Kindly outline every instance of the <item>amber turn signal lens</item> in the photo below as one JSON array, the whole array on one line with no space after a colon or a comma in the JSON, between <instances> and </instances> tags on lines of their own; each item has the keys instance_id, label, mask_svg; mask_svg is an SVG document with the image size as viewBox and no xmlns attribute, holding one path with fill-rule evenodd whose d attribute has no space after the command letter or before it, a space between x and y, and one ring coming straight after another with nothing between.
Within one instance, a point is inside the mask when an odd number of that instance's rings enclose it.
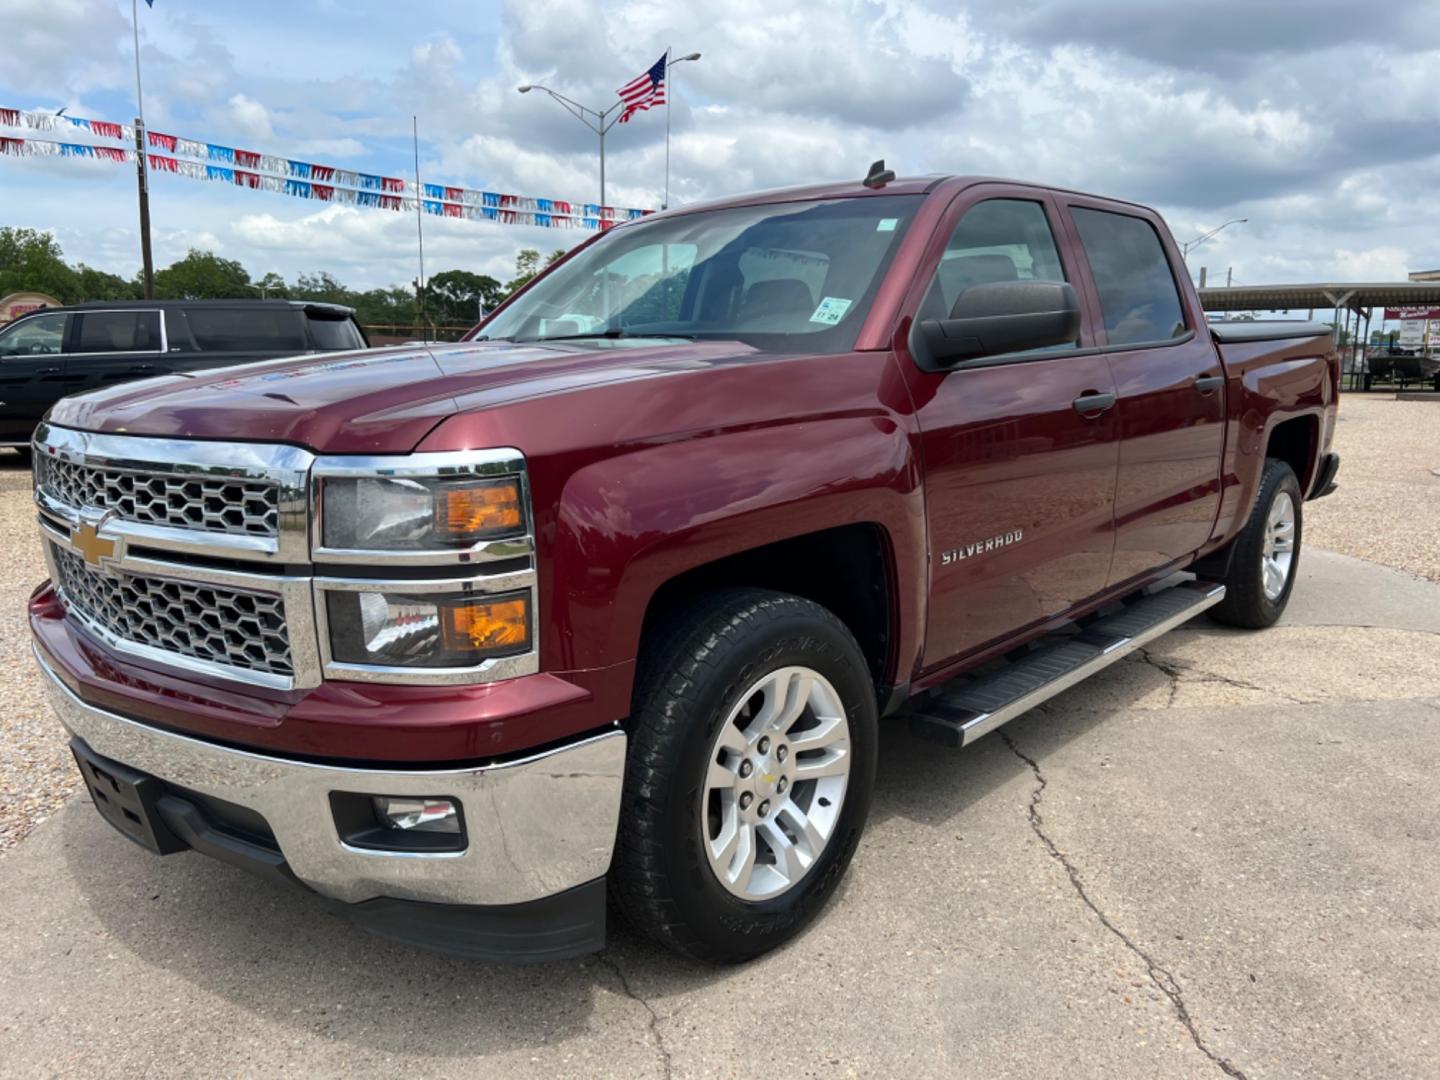
<instances>
[{"instance_id":1,"label":"amber turn signal lens","mask_svg":"<svg viewBox=\"0 0 1440 1080\"><path fill-rule=\"evenodd\" d=\"M457 652L490 653L523 651L529 645L530 625L527 596L512 596L491 600L469 600L442 606L445 648Z\"/></svg>"},{"instance_id":2,"label":"amber turn signal lens","mask_svg":"<svg viewBox=\"0 0 1440 1080\"><path fill-rule=\"evenodd\" d=\"M435 499L435 523L437 532L453 539L466 539L519 531L523 525L518 481L451 487L437 492Z\"/></svg>"}]
</instances>

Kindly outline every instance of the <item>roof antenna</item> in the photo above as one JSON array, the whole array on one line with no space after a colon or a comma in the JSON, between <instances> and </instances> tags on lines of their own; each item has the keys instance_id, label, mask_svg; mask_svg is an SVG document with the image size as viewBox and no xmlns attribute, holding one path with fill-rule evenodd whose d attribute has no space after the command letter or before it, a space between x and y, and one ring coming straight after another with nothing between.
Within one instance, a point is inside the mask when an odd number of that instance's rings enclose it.
<instances>
[{"instance_id":1,"label":"roof antenna","mask_svg":"<svg viewBox=\"0 0 1440 1080\"><path fill-rule=\"evenodd\" d=\"M864 186L871 188L879 188L896 179L896 175L893 170L886 169L884 159L873 162L866 177L863 182Z\"/></svg>"}]
</instances>

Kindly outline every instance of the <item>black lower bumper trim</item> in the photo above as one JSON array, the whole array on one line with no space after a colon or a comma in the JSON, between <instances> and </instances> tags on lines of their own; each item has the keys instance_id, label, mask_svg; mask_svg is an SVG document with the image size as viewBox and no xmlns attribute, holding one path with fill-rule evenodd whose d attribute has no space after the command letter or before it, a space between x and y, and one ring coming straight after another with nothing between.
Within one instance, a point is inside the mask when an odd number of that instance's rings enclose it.
<instances>
[{"instance_id":1,"label":"black lower bumper trim","mask_svg":"<svg viewBox=\"0 0 1440 1080\"><path fill-rule=\"evenodd\" d=\"M1336 477L1340 463L1340 457L1338 453L1331 452L1322 456L1309 500L1313 500L1329 495L1337 489Z\"/></svg>"},{"instance_id":2,"label":"black lower bumper trim","mask_svg":"<svg viewBox=\"0 0 1440 1080\"><path fill-rule=\"evenodd\" d=\"M602 950L606 937L606 881L602 877L557 894L522 903L503 905L460 905L381 897L358 903L346 903L325 898L329 910L352 921L358 928L392 941L475 960L523 963L566 959ZM194 850L268 880L319 895L294 875L279 848L262 834L268 831L256 814L165 783L96 754L82 740L74 739L71 743L98 811L120 832L158 855ZM254 820L236 820L241 813L249 813Z\"/></svg>"}]
</instances>

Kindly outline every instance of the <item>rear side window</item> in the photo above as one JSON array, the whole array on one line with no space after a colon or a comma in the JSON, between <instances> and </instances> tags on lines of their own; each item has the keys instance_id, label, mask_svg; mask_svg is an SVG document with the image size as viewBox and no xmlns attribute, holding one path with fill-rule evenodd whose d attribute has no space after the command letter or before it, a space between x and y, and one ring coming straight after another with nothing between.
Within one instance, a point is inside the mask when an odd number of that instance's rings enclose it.
<instances>
[{"instance_id":1,"label":"rear side window","mask_svg":"<svg viewBox=\"0 0 1440 1080\"><path fill-rule=\"evenodd\" d=\"M161 349L160 314L154 311L91 311L78 314L79 325L78 338L74 351L84 353L130 352L153 352Z\"/></svg>"},{"instance_id":2,"label":"rear side window","mask_svg":"<svg viewBox=\"0 0 1440 1080\"><path fill-rule=\"evenodd\" d=\"M321 317L311 314L307 319L313 347L319 350L348 350L365 348L365 342L353 321L348 318L331 318Z\"/></svg>"},{"instance_id":3,"label":"rear side window","mask_svg":"<svg viewBox=\"0 0 1440 1080\"><path fill-rule=\"evenodd\" d=\"M300 353L307 351L302 312L294 309L265 310L212 308L193 308L186 311L185 316L197 348L205 352L267 351Z\"/></svg>"},{"instance_id":4,"label":"rear side window","mask_svg":"<svg viewBox=\"0 0 1440 1080\"><path fill-rule=\"evenodd\" d=\"M1185 334L1187 329L1176 283L1157 232L1149 222L1129 215L1080 207L1069 208L1079 232L1097 289L1110 345L1161 342Z\"/></svg>"}]
</instances>

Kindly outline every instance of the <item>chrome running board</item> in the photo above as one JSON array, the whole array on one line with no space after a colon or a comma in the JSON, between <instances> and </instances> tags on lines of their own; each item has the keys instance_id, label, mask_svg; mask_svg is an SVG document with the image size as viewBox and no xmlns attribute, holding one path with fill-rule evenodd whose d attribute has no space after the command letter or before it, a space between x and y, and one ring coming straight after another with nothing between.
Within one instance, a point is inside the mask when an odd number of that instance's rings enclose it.
<instances>
[{"instance_id":1,"label":"chrome running board","mask_svg":"<svg viewBox=\"0 0 1440 1080\"><path fill-rule=\"evenodd\" d=\"M910 727L915 735L955 747L962 747L1112 664L1134 650L1176 628L1223 599L1225 586L1195 580L1127 600L1121 610L1079 623L1074 634L1054 644L1043 644L997 669L975 677L962 677L916 697L910 704Z\"/></svg>"}]
</instances>

